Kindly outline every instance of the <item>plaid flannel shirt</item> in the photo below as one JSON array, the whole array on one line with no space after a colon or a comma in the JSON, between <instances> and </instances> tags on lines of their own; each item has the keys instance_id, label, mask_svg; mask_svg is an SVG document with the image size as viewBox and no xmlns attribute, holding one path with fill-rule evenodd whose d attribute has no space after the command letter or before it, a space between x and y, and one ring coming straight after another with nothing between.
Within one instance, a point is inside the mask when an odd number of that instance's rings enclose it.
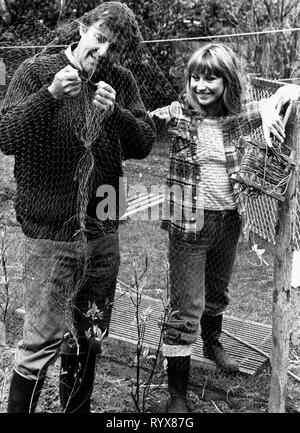
<instances>
[{"instance_id":1,"label":"plaid flannel shirt","mask_svg":"<svg viewBox=\"0 0 300 433\"><path fill-rule=\"evenodd\" d=\"M199 117L187 115L181 103L177 101L168 106L156 109L149 114L158 123L162 122L168 126L168 131L171 137L170 158L170 164L166 187L166 195L163 208L162 223L162 228L189 241L195 241L203 226L204 218L204 196L201 186L201 174L199 160L197 156L198 135L197 130L203 120ZM261 125L259 102L254 101L246 104L242 113L237 115L224 117L219 119L222 130L227 172L234 187L235 181L230 177L239 170L242 154L239 150L239 140L241 136L250 135L255 129ZM247 197L242 194L238 194L234 188L235 198L240 215L244 215Z\"/></svg>"}]
</instances>

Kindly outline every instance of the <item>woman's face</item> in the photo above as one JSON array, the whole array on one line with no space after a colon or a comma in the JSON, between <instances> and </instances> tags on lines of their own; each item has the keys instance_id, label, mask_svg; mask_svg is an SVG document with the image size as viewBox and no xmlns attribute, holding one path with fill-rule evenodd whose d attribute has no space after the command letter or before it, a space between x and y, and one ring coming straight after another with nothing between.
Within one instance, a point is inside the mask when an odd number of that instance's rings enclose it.
<instances>
[{"instance_id":1,"label":"woman's face","mask_svg":"<svg viewBox=\"0 0 300 433\"><path fill-rule=\"evenodd\" d=\"M190 83L190 87L192 91L196 96L200 104L204 107L205 111L209 114L216 114L219 110L219 102L223 94L225 87L223 78L210 74L202 74L194 71L191 75Z\"/></svg>"}]
</instances>

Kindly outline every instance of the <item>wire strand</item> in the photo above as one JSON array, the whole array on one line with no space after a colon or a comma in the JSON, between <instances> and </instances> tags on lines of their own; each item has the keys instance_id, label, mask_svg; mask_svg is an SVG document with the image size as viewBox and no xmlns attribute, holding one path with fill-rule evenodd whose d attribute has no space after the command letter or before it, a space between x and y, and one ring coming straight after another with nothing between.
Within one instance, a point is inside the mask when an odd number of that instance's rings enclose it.
<instances>
[{"instance_id":1,"label":"wire strand","mask_svg":"<svg viewBox=\"0 0 300 433\"><path fill-rule=\"evenodd\" d=\"M184 41L207 40L222 38L227 38L248 36L261 35L265 35L279 33L291 32L300 31L300 28L287 28L283 29L278 29L253 32L236 33L220 35L202 36L197 37L177 38L162 39L146 40L140 42L146 44L154 43L177 42ZM49 45L13 45L11 46L0 46L0 49L16 49L20 48L29 49L44 48ZM63 48L67 47L67 45L53 45L52 48Z\"/></svg>"}]
</instances>

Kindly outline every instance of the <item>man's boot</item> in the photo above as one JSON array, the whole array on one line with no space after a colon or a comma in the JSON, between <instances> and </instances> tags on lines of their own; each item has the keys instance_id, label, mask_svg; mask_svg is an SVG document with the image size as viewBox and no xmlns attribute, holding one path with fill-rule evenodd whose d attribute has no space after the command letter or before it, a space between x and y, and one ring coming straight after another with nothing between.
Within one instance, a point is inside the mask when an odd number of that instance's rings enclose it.
<instances>
[{"instance_id":1,"label":"man's boot","mask_svg":"<svg viewBox=\"0 0 300 433\"><path fill-rule=\"evenodd\" d=\"M41 378L37 380L33 380L27 379L20 375L14 371L12 376L8 400L7 413L32 413L35 411L42 388L44 383L45 377Z\"/></svg>"},{"instance_id":2,"label":"man's boot","mask_svg":"<svg viewBox=\"0 0 300 433\"><path fill-rule=\"evenodd\" d=\"M188 383L190 368L190 356L184 356L182 357L167 357L168 364L167 368L168 376L168 387L170 395L167 405L166 413L190 413L186 400Z\"/></svg>"},{"instance_id":3,"label":"man's boot","mask_svg":"<svg viewBox=\"0 0 300 433\"><path fill-rule=\"evenodd\" d=\"M93 389L95 369L96 359L96 354L90 351L86 353L78 355L61 355L60 386L60 400L65 413L90 413L91 396Z\"/></svg>"},{"instance_id":4,"label":"man's boot","mask_svg":"<svg viewBox=\"0 0 300 433\"><path fill-rule=\"evenodd\" d=\"M219 368L226 372L231 373L235 373L239 371L239 366L238 362L234 359L227 353L219 340L221 335L222 327L222 322L223 316L219 315L215 316L203 313L201 320L201 335L203 342L203 353L205 357L214 361Z\"/></svg>"}]
</instances>

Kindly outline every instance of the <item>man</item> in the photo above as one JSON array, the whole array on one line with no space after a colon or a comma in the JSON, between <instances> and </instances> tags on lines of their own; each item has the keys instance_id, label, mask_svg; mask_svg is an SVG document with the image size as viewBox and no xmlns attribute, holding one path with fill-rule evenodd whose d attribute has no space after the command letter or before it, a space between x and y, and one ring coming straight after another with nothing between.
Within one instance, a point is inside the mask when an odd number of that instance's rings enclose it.
<instances>
[{"instance_id":1,"label":"man","mask_svg":"<svg viewBox=\"0 0 300 433\"><path fill-rule=\"evenodd\" d=\"M80 40L58 54L36 56L22 63L12 79L3 104L0 121L0 148L3 153L15 156L16 202L16 216L25 236L25 281L26 311L23 338L18 345L8 401L8 412L34 412L48 367L61 353L60 398L64 412L90 412L90 398L93 387L96 355L99 350L99 341L108 331L119 263L118 222L119 208L118 197L122 195L122 160L130 158L142 159L150 153L155 137L154 125L147 115L132 74L126 69L113 63L114 55L138 42L139 32L133 13L127 6L118 2L106 2L85 15L80 22ZM105 196L101 191L102 186L111 188L116 194L115 213L101 205Z\"/></svg>"}]
</instances>

